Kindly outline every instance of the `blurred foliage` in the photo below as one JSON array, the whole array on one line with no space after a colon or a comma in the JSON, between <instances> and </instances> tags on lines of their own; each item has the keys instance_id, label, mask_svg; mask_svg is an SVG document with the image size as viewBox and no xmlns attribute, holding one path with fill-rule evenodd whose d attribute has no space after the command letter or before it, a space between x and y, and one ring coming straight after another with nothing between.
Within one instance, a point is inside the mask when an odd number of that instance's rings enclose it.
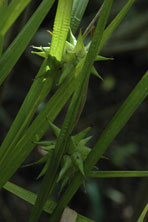
<instances>
[{"instance_id":1,"label":"blurred foliage","mask_svg":"<svg viewBox=\"0 0 148 222\"><path fill-rule=\"evenodd\" d=\"M108 92L112 90L113 88L114 90L115 82L115 78L113 76L109 75L107 77L106 75L102 82L102 88L104 91L108 91Z\"/></svg>"},{"instance_id":2,"label":"blurred foliage","mask_svg":"<svg viewBox=\"0 0 148 222\"><path fill-rule=\"evenodd\" d=\"M109 41L105 49L104 48L104 53L114 55L129 52L142 51L140 50L146 51L147 48L148 50L148 45L147 41L148 37L148 31L147 27L148 21L148 15L147 11L143 13L137 14L135 10L133 13L128 15L124 22L119 27L115 32L111 39Z\"/></svg>"},{"instance_id":3,"label":"blurred foliage","mask_svg":"<svg viewBox=\"0 0 148 222\"><path fill-rule=\"evenodd\" d=\"M132 143L122 146L119 145L114 147L113 146L111 158L113 164L118 167L124 167L125 165L128 161L131 155L136 153L137 151L137 145L133 143Z\"/></svg>"}]
</instances>

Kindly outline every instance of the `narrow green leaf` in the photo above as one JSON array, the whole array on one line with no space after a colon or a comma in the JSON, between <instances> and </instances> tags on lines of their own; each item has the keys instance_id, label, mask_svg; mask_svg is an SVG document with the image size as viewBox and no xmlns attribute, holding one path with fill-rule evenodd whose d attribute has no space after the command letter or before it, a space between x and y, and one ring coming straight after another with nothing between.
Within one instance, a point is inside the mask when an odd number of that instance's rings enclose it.
<instances>
[{"instance_id":1,"label":"narrow green leaf","mask_svg":"<svg viewBox=\"0 0 148 222\"><path fill-rule=\"evenodd\" d=\"M1 66L0 73L0 85L1 85L8 75L20 57L32 38L34 34L37 30L43 20L52 6L55 0L43 0L40 5L32 16L22 30L17 36L3 55L0 59L0 68Z\"/></svg>"},{"instance_id":2,"label":"narrow green leaf","mask_svg":"<svg viewBox=\"0 0 148 222\"><path fill-rule=\"evenodd\" d=\"M71 15L73 0L59 0L54 24L52 40L51 41L50 54L54 56L55 56L58 61L61 61L65 44L65 43L69 29L70 23Z\"/></svg>"},{"instance_id":3,"label":"narrow green leaf","mask_svg":"<svg viewBox=\"0 0 148 222\"><path fill-rule=\"evenodd\" d=\"M122 21L131 7L135 1L136 0L129 0L127 3L117 15L113 20L108 26L105 30L103 36L99 49L100 52L112 34L113 32L118 26Z\"/></svg>"},{"instance_id":4,"label":"narrow green leaf","mask_svg":"<svg viewBox=\"0 0 148 222\"><path fill-rule=\"evenodd\" d=\"M8 0L0 0L0 8L3 8L8 5Z\"/></svg>"},{"instance_id":5,"label":"narrow green leaf","mask_svg":"<svg viewBox=\"0 0 148 222\"><path fill-rule=\"evenodd\" d=\"M74 0L73 3L72 12L71 23L71 27L72 33L74 33L75 34L83 16L88 3L88 0Z\"/></svg>"},{"instance_id":6,"label":"narrow green leaf","mask_svg":"<svg viewBox=\"0 0 148 222\"><path fill-rule=\"evenodd\" d=\"M89 177L98 178L120 178L124 177L122 178L127 177L125 178L130 177L148 177L148 171L92 171L86 175Z\"/></svg>"},{"instance_id":7,"label":"narrow green leaf","mask_svg":"<svg viewBox=\"0 0 148 222\"><path fill-rule=\"evenodd\" d=\"M31 88L28 93L18 113L15 120L13 122L10 129L1 146L0 153L0 159L3 158L4 154L5 153L9 150L13 148L21 137L25 129L26 129L30 122L39 104L42 102L49 92L54 84L58 74L59 73L58 64L56 64L55 58L51 56L44 60L44 61L38 73L36 78L33 83ZM50 70L46 70L47 65L50 66ZM46 76L42 79L41 77L42 75Z\"/></svg>"},{"instance_id":8,"label":"narrow green leaf","mask_svg":"<svg viewBox=\"0 0 148 222\"><path fill-rule=\"evenodd\" d=\"M7 9L8 4L8 0L0 0L0 22L2 17L3 18L4 15L5 17L5 13ZM1 56L3 48L4 41L4 37L1 33L0 31L0 56ZM0 24L1 26L1 22Z\"/></svg>"},{"instance_id":9,"label":"narrow green leaf","mask_svg":"<svg viewBox=\"0 0 148 222\"><path fill-rule=\"evenodd\" d=\"M4 186L3 188L12 193L18 197L24 200L33 205L34 205L37 195L34 193L19 186L13 183L9 182L7 182ZM45 204L44 209L44 211L51 214L56 205L57 204L53 201L51 200L47 200L49 201Z\"/></svg>"},{"instance_id":10,"label":"narrow green leaf","mask_svg":"<svg viewBox=\"0 0 148 222\"><path fill-rule=\"evenodd\" d=\"M3 48L4 40L4 35L3 37L0 33L0 56L1 56Z\"/></svg>"},{"instance_id":11,"label":"narrow green leaf","mask_svg":"<svg viewBox=\"0 0 148 222\"><path fill-rule=\"evenodd\" d=\"M49 127L49 122L48 124L47 118L51 120L49 121L54 121L54 120L57 116L71 95L74 89L74 72L73 75L69 76L63 83L60 87L43 109L33 122L22 138L19 140L15 147L11 146L10 145L8 150L1 155L0 168L0 187L2 187L9 179L15 172L20 165L26 158L32 150L36 145L33 141L36 141L36 139L40 140L40 139L45 133ZM1 153L1 148L0 151Z\"/></svg>"},{"instance_id":12,"label":"narrow green leaf","mask_svg":"<svg viewBox=\"0 0 148 222\"><path fill-rule=\"evenodd\" d=\"M14 0L12 1L11 1L7 8L7 9L3 15L4 16L0 16L0 32L2 36L3 34L3 37L8 30L18 17L21 13L24 10L31 0L19 1L21 0Z\"/></svg>"},{"instance_id":13,"label":"narrow green leaf","mask_svg":"<svg viewBox=\"0 0 148 222\"><path fill-rule=\"evenodd\" d=\"M148 203L147 203L139 218L137 222L144 222L144 219L148 211Z\"/></svg>"},{"instance_id":14,"label":"narrow green leaf","mask_svg":"<svg viewBox=\"0 0 148 222\"><path fill-rule=\"evenodd\" d=\"M34 205L35 201L37 197L37 194L34 193L21 187L20 187L17 185L13 183L9 182L7 182L4 186L3 188L8 191L20 198L29 203L33 205ZM54 208L55 208L56 204L55 202L51 200L47 200L47 201L43 209L44 209L45 212L50 214L52 213ZM94 222L94 221L79 214L78 214L76 222Z\"/></svg>"},{"instance_id":15,"label":"narrow green leaf","mask_svg":"<svg viewBox=\"0 0 148 222\"><path fill-rule=\"evenodd\" d=\"M4 15L8 5L8 0L0 0L0 18L3 14Z\"/></svg>"},{"instance_id":16,"label":"narrow green leaf","mask_svg":"<svg viewBox=\"0 0 148 222\"><path fill-rule=\"evenodd\" d=\"M101 157L105 151L112 142L117 135L130 118L148 94L148 70L143 77L139 82L131 93L128 97L115 115L110 122L102 134L100 138L92 150L89 154L86 161L86 166L85 170L88 172L97 162Z\"/></svg>"}]
</instances>

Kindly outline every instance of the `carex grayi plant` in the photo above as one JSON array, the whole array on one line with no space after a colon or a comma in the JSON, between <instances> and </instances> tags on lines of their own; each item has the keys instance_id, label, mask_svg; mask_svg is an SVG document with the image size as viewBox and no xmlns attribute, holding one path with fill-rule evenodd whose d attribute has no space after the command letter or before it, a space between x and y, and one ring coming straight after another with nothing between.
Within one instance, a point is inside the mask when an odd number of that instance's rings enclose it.
<instances>
[{"instance_id":1,"label":"carex grayi plant","mask_svg":"<svg viewBox=\"0 0 148 222\"><path fill-rule=\"evenodd\" d=\"M102 78L97 72L94 66L95 61L111 60L100 54L102 49L114 31L122 21L133 4L135 0L128 0L128 1L109 24L108 20L113 4L114 0L104 0L102 6L90 25L84 33L78 29L89 0L58 0L53 29L48 32L51 37L51 41L46 47L38 46L32 46L32 52L43 58L42 64L11 126L0 147L0 187L5 189L33 205L29 221L32 222L37 222L41 216L42 211L49 213L49 222L54 222L60 220L62 213L75 193L79 189L80 185L85 184L86 178L125 177L143 177L148 176L148 171L107 171L93 170L96 164L124 126L143 101L148 94L148 72L146 72L116 113L98 139L95 145L91 148L87 146L87 142L92 138L85 135L90 131L90 126L76 134L73 133L82 113L87 96L87 90L89 86L89 79L91 74L96 75L97 80L102 82ZM13 68L26 48L47 14L48 14L55 0L43 0L36 10L6 50L3 50L5 39L7 32L30 2L30 0L0 0L0 84L2 85L11 72ZM44 166L38 177L42 176L42 180L40 190L38 194L29 191L9 181L10 179L36 146L38 144L42 145L42 149L48 153L34 164L45 162ZM53 122L69 99L70 101L61 128L58 128ZM39 106L56 85L56 90L47 102L44 107L36 117L35 114ZM42 141L42 138L50 126L57 140L46 141ZM50 198L58 184L61 194L58 203L53 202ZM76 213L72 221L93 221L77 213ZM85 41L86 37L90 35L91 27L94 23L96 24L95 31L89 41ZM144 216L147 210L147 206L139 218L140 222ZM69 221L63 213L66 221Z\"/></svg>"}]
</instances>

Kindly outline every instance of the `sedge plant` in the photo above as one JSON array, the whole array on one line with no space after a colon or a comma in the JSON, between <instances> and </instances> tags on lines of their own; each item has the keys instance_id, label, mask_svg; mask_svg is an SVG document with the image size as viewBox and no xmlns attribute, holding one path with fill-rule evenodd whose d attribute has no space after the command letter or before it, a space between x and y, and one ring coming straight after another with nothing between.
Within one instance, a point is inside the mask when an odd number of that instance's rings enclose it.
<instances>
[{"instance_id":1,"label":"sedge plant","mask_svg":"<svg viewBox=\"0 0 148 222\"><path fill-rule=\"evenodd\" d=\"M91 24L96 23L95 29L92 39L85 43L86 36L91 32L91 25L88 28L83 34L80 29L77 39L75 34L78 29L89 0L58 0L57 8L54 22L53 31L48 31L52 37L51 41L47 47L37 46L33 46L32 52L43 58L43 62L23 103L4 140L1 145L0 152L0 187L5 189L33 205L29 221L32 222L38 222L43 210L49 214L49 221L53 222L57 221L73 196L79 188L81 184L85 184L86 178L137 177L148 177L148 171L108 171L92 170L98 161L102 158L104 153L121 130L146 97L148 94L148 72L146 72L116 113L98 139L93 149L86 145L90 138L85 136L91 128L89 127L74 135L73 132L81 116L87 96L90 75L93 74L102 82L102 78L97 72L93 65L95 61L110 60L100 54L103 47L113 32L122 21L133 4L135 0L128 0L127 2L113 20L108 25L108 20L114 1L112 0L104 0L99 12ZM25 0L20 1L16 0L10 1L4 0L0 2L0 47L1 51L0 64L0 84L4 83L16 63L22 54L45 17L52 7L54 0L43 0L34 13L4 53L3 50L5 35L18 17L30 2ZM38 144L42 145L48 154L35 163L36 164L43 162L46 163L38 177L43 177L40 190L38 194L33 193L18 186L10 182L10 179L36 146ZM53 122L69 99L70 102L60 130ZM42 103L55 85L57 89L38 115L35 117L38 106ZM50 198L58 183L61 192L64 188L58 203L51 201ZM42 138L50 126L57 138L53 141L42 141ZM75 220L81 222L93 221L77 213Z\"/></svg>"}]
</instances>

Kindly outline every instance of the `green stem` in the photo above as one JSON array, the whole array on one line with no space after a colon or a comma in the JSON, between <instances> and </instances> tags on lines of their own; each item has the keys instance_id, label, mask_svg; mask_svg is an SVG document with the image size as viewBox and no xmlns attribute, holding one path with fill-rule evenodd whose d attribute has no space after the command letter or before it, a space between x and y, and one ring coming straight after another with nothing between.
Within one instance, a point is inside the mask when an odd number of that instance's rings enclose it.
<instances>
[{"instance_id":1,"label":"green stem","mask_svg":"<svg viewBox=\"0 0 148 222\"><path fill-rule=\"evenodd\" d=\"M89 24L83 34L83 39L85 39L92 30L92 29L98 18L103 7L104 2L99 9L97 13L93 19Z\"/></svg>"},{"instance_id":2,"label":"green stem","mask_svg":"<svg viewBox=\"0 0 148 222\"><path fill-rule=\"evenodd\" d=\"M148 177L148 171L94 171L87 174L88 177L97 178L117 178L132 177Z\"/></svg>"}]
</instances>

